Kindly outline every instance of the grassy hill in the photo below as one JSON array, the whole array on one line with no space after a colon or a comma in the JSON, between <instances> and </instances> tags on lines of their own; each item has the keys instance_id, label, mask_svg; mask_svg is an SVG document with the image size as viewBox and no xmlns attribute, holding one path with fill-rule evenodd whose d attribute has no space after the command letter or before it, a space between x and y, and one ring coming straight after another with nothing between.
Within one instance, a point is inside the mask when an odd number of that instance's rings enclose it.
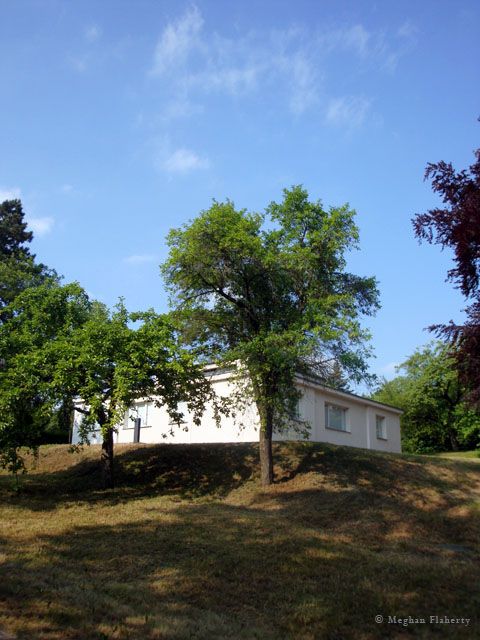
<instances>
[{"instance_id":1,"label":"grassy hill","mask_svg":"<svg viewBox=\"0 0 480 640\"><path fill-rule=\"evenodd\" d=\"M86 448L81 454L69 454L66 446L42 447L37 465L22 482L21 492L14 493L10 477L0 476L0 637L56 639L262 639L353 639L418 637L480 638L479 530L480 518L480 466L475 459L456 460L383 454L317 444L284 443L275 445L277 483L264 491L258 481L257 448L253 445L117 446L117 488L112 491L99 491L98 447ZM429 623L429 616L471 618L469 625ZM402 626L398 618L425 618L427 622ZM388 616L397 616L397 623L388 624ZM385 619L381 624L374 621L379 614Z\"/></svg>"}]
</instances>

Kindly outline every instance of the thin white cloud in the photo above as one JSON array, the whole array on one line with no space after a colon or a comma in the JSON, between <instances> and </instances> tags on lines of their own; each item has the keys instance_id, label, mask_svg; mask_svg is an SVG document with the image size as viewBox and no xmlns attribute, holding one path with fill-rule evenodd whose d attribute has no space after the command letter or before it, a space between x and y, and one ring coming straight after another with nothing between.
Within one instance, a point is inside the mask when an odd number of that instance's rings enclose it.
<instances>
[{"instance_id":1,"label":"thin white cloud","mask_svg":"<svg viewBox=\"0 0 480 640\"><path fill-rule=\"evenodd\" d=\"M415 28L407 22L395 31L388 34L384 29L370 30L361 23L320 30L297 27L284 30L252 31L232 38L207 30L200 10L194 4L178 18L165 26L156 45L150 70L151 75L160 76L169 88L170 100L165 109L164 118L188 116L201 109L202 97L215 92L235 96L258 93L265 91L283 93L283 101L293 114L300 115L320 105L325 108L329 99L327 83L328 57L340 54L347 55L367 69L393 71L402 55L406 52L406 41L411 38ZM343 103L328 104L329 122L338 121L353 116L356 127L367 115L370 100L362 98L348 99L342 97Z\"/></svg>"},{"instance_id":2,"label":"thin white cloud","mask_svg":"<svg viewBox=\"0 0 480 640\"><path fill-rule=\"evenodd\" d=\"M359 55L364 56L368 54L368 49L371 39L371 35L363 26L358 24L351 27L344 32L344 44L349 48L351 48L356 51Z\"/></svg>"},{"instance_id":3,"label":"thin white cloud","mask_svg":"<svg viewBox=\"0 0 480 640\"><path fill-rule=\"evenodd\" d=\"M10 188L0 188L0 204L6 200L12 200L21 198L21 192L20 188L16 187Z\"/></svg>"},{"instance_id":4,"label":"thin white cloud","mask_svg":"<svg viewBox=\"0 0 480 640\"><path fill-rule=\"evenodd\" d=\"M292 91L289 102L292 112L299 115L306 111L318 101L318 93L316 73L311 63L302 54L298 54L291 60L290 65L292 76Z\"/></svg>"},{"instance_id":5,"label":"thin white cloud","mask_svg":"<svg viewBox=\"0 0 480 640\"><path fill-rule=\"evenodd\" d=\"M322 49L330 53L341 51L352 53L362 62L380 70L394 72L401 58L411 50L416 41L417 27L407 20L393 32L388 32L383 29L369 31L361 24L330 30L319 35L318 41Z\"/></svg>"},{"instance_id":6,"label":"thin white cloud","mask_svg":"<svg viewBox=\"0 0 480 640\"><path fill-rule=\"evenodd\" d=\"M89 56L85 54L85 55L70 57L69 61L74 70L79 73L83 73L87 70L89 62Z\"/></svg>"},{"instance_id":7,"label":"thin white cloud","mask_svg":"<svg viewBox=\"0 0 480 640\"><path fill-rule=\"evenodd\" d=\"M175 175L187 174L196 171L209 169L211 165L209 158L205 155L201 154L189 147L184 146L178 147L173 144L169 136L163 136L149 141L149 146L151 147L153 164L156 170L161 173L168 174L171 178Z\"/></svg>"},{"instance_id":8,"label":"thin white cloud","mask_svg":"<svg viewBox=\"0 0 480 640\"><path fill-rule=\"evenodd\" d=\"M163 166L166 171L172 173L185 173L194 170L201 170L209 168L210 164L208 159L200 156L191 150L184 148L180 148L175 151L164 161Z\"/></svg>"},{"instance_id":9,"label":"thin white cloud","mask_svg":"<svg viewBox=\"0 0 480 640\"><path fill-rule=\"evenodd\" d=\"M203 109L189 97L192 92L206 94L214 92L237 96L248 94L268 84L274 86L281 78L288 86L289 97L286 102L294 113L301 113L317 101L317 74L305 48L298 46L298 31L272 32L264 38L254 34L248 34L235 40L203 32L204 22L197 7L191 7L179 20L166 26L156 46L151 71L152 75L167 76L174 86L174 96L165 109L165 117L188 116Z\"/></svg>"},{"instance_id":10,"label":"thin white cloud","mask_svg":"<svg viewBox=\"0 0 480 640\"><path fill-rule=\"evenodd\" d=\"M332 99L327 106L325 118L327 123L333 125L349 129L357 128L363 124L365 120L371 105L370 100L364 97L351 96Z\"/></svg>"},{"instance_id":11,"label":"thin white cloud","mask_svg":"<svg viewBox=\"0 0 480 640\"><path fill-rule=\"evenodd\" d=\"M373 49L378 46L378 41L379 37L383 38L383 35L374 37L361 23L356 25L330 29L319 33L316 38L320 50L326 53L330 53L341 50L350 51L359 56L364 57L372 53Z\"/></svg>"},{"instance_id":12,"label":"thin white cloud","mask_svg":"<svg viewBox=\"0 0 480 640\"><path fill-rule=\"evenodd\" d=\"M86 28L84 33L85 37L88 42L94 42L100 39L100 38L102 34L102 29L96 24L92 24Z\"/></svg>"},{"instance_id":13,"label":"thin white cloud","mask_svg":"<svg viewBox=\"0 0 480 640\"><path fill-rule=\"evenodd\" d=\"M149 263L158 262L158 257L152 254L134 254L124 258L124 262L128 264L135 265Z\"/></svg>"},{"instance_id":14,"label":"thin white cloud","mask_svg":"<svg viewBox=\"0 0 480 640\"><path fill-rule=\"evenodd\" d=\"M251 62L240 67L210 68L201 73L191 75L186 78L186 83L192 86L199 86L204 89L223 92L232 95L240 95L248 92L256 88L260 75L264 72L261 65Z\"/></svg>"},{"instance_id":15,"label":"thin white cloud","mask_svg":"<svg viewBox=\"0 0 480 640\"><path fill-rule=\"evenodd\" d=\"M401 25L395 34L398 41L398 46L389 48L385 45L384 52L384 59L382 68L391 73L395 72L396 69L401 58L411 51L416 44L418 31L417 27L409 21L407 21Z\"/></svg>"},{"instance_id":16,"label":"thin white cloud","mask_svg":"<svg viewBox=\"0 0 480 640\"><path fill-rule=\"evenodd\" d=\"M97 24L90 24L84 28L82 41L76 43L76 47L69 52L66 58L66 63L78 73L82 74L101 70L105 73L110 73L105 68L110 62L117 66L124 62L131 47L132 40L129 36L119 39L106 41L103 37L103 29Z\"/></svg>"},{"instance_id":17,"label":"thin white cloud","mask_svg":"<svg viewBox=\"0 0 480 640\"><path fill-rule=\"evenodd\" d=\"M28 218L27 222L29 227L33 232L35 236L42 236L46 235L51 231L53 227L55 222L53 217L41 217L37 218Z\"/></svg>"},{"instance_id":18,"label":"thin white cloud","mask_svg":"<svg viewBox=\"0 0 480 640\"><path fill-rule=\"evenodd\" d=\"M203 106L193 103L187 96L183 95L181 96L176 96L166 104L161 113L160 116L161 121L167 123L180 118L186 118L196 114L202 113L204 110ZM138 125L142 124L140 121Z\"/></svg>"},{"instance_id":19,"label":"thin white cloud","mask_svg":"<svg viewBox=\"0 0 480 640\"><path fill-rule=\"evenodd\" d=\"M175 22L168 24L162 33L155 49L153 64L151 70L152 75L161 75L169 71L185 62L189 55L199 43L198 37L203 25L203 19L200 12L196 6L191 6L182 17Z\"/></svg>"},{"instance_id":20,"label":"thin white cloud","mask_svg":"<svg viewBox=\"0 0 480 640\"><path fill-rule=\"evenodd\" d=\"M412 23L410 21L406 21L401 25L397 31L397 35L401 38L405 38L409 40L414 40L418 34L418 30L416 26Z\"/></svg>"},{"instance_id":21,"label":"thin white cloud","mask_svg":"<svg viewBox=\"0 0 480 640\"><path fill-rule=\"evenodd\" d=\"M73 192L74 190L73 186L71 184L65 183L67 184L63 184L60 189L62 193L69 194Z\"/></svg>"}]
</instances>

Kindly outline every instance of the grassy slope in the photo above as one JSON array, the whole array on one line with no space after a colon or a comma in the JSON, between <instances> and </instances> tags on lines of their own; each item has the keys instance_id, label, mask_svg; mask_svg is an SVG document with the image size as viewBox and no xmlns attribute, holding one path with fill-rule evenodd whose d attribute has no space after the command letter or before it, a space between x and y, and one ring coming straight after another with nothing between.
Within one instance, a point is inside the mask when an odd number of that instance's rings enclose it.
<instances>
[{"instance_id":1,"label":"grassy slope","mask_svg":"<svg viewBox=\"0 0 480 640\"><path fill-rule=\"evenodd\" d=\"M477 613L480 609L480 589L478 580L480 467L476 461L388 455L325 445L287 443L275 445L278 482L266 492L259 487L256 448L252 445L118 446L118 488L114 491L98 491L98 446L77 455L68 454L65 446L42 447L38 466L26 478L20 495L12 494L10 478L0 476L0 628L20 638L71 639L109 638L156 639L350 639L417 637L480 638ZM447 625L416 625L405 627L374 623L375 614L405 616L444 615L473 618L469 628Z\"/></svg>"},{"instance_id":2,"label":"grassy slope","mask_svg":"<svg viewBox=\"0 0 480 640\"><path fill-rule=\"evenodd\" d=\"M434 454L437 456L442 458L453 459L469 459L476 462L480 463L480 452L477 448L477 450L465 451L449 452L445 452Z\"/></svg>"}]
</instances>

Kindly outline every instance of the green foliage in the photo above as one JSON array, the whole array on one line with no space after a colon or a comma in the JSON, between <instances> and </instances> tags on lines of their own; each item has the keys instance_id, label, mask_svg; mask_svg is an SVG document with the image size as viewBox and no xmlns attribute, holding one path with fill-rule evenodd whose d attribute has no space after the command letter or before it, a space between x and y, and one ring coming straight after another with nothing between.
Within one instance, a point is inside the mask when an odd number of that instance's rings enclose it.
<instances>
[{"instance_id":1,"label":"green foliage","mask_svg":"<svg viewBox=\"0 0 480 640\"><path fill-rule=\"evenodd\" d=\"M84 425L91 426L98 422L103 430L114 429L135 399L144 398L161 405L165 404L172 418L179 422L183 416L177 412L177 405L184 400L193 415L193 421L198 424L201 418L204 405L210 393L210 387L200 367L195 361L195 352L181 348L168 318L152 311L129 313L121 300L112 313L104 305L94 304L90 317L67 343L59 345L55 370L54 384L70 393L75 393L81 398L85 414Z\"/></svg>"},{"instance_id":2,"label":"green foliage","mask_svg":"<svg viewBox=\"0 0 480 640\"><path fill-rule=\"evenodd\" d=\"M178 402L185 401L197 424L200 420L204 405L213 395L192 350L182 349L167 318L150 311L143 313L129 313L121 300L112 313L99 302L91 302L78 284L63 286L50 283L23 291L8 308L9 317L0 328L0 349L6 363L0 371L0 463L6 464L13 470L11 459L18 465L20 447L36 448L42 432L39 425L52 424L52 410L73 410L73 398L82 399L77 408L83 413L82 435L85 442L94 425L99 424L105 437L110 437L126 411L136 398L149 398L158 403L166 404L172 418L180 423L182 416L177 410ZM113 440L111 455L113 460Z\"/></svg>"},{"instance_id":3,"label":"green foliage","mask_svg":"<svg viewBox=\"0 0 480 640\"><path fill-rule=\"evenodd\" d=\"M354 223L354 212L347 206L325 209L320 202L310 202L306 190L297 186L285 191L282 203L271 202L263 215L236 209L231 201L217 202L184 227L172 230L167 238L171 253L161 269L172 295L172 304L186 340L192 344L203 345L203 359L230 365L238 362L246 369L264 433L274 425L277 430L292 425L291 416L298 397L294 384L295 373L302 372L316 375L325 380L339 367L355 381L367 378L366 357L368 353L365 343L369 336L360 326L359 316L372 313L378 308L378 294L374 278L362 278L346 272L345 252L358 245L358 230Z\"/></svg>"},{"instance_id":4,"label":"green foliage","mask_svg":"<svg viewBox=\"0 0 480 640\"><path fill-rule=\"evenodd\" d=\"M405 451L423 453L472 448L480 444L480 416L463 401L464 389L460 383L455 361L448 346L438 341L418 350L398 367L403 374L390 381L385 381L373 396L375 400L400 407L405 412L401 419L402 429L402 443Z\"/></svg>"},{"instance_id":5,"label":"green foliage","mask_svg":"<svg viewBox=\"0 0 480 640\"><path fill-rule=\"evenodd\" d=\"M30 251L29 245L34 235L28 230L20 200L7 200L0 204L0 326L12 318L15 313L13 303L18 296L29 289L48 283L52 285L58 283L58 275L44 265L36 262L35 257ZM4 429L0 432L0 448L3 456L7 455L10 462L6 463L12 470L16 469L15 453L20 443L26 442L38 444L52 438L65 438L65 422L62 426L63 412L57 407L50 407L47 412L40 395L36 394L29 396L23 380L19 383L19 389L12 395L12 383L3 375L0 390L7 413L0 419L4 425L7 421L14 426L15 437L13 441L8 437L5 443L6 433ZM12 354L15 353L14 342L21 343L27 337L20 335L14 338L13 333L6 343L6 335L1 336L4 341L0 350L0 369L7 359L12 363ZM14 448L7 454L9 445Z\"/></svg>"},{"instance_id":6,"label":"green foliage","mask_svg":"<svg viewBox=\"0 0 480 640\"><path fill-rule=\"evenodd\" d=\"M31 254L28 246L34 235L27 230L21 200L7 200L0 204L0 323L5 316L5 307L13 301L17 295L26 289L43 283L49 280L58 281L58 277L54 271L35 261L35 255Z\"/></svg>"},{"instance_id":7,"label":"green foliage","mask_svg":"<svg viewBox=\"0 0 480 640\"><path fill-rule=\"evenodd\" d=\"M29 256L29 251L25 244L31 242L33 236L32 232L27 231L27 225L24 219L24 215L22 205L20 200L17 199L13 200L6 200L0 204L0 249L2 256L17 256L22 253Z\"/></svg>"},{"instance_id":8,"label":"green foliage","mask_svg":"<svg viewBox=\"0 0 480 640\"><path fill-rule=\"evenodd\" d=\"M5 320L0 326L0 349L3 365L0 369L0 464L15 472L22 468L22 458L19 454L20 448L34 449L45 440L45 432L51 430L61 414L62 406L69 401L62 389L53 387L51 376L55 360L52 344L68 343L77 328L86 320L90 312L90 303L84 291L76 283L61 287L52 280L45 284L26 289L6 309Z\"/></svg>"}]
</instances>

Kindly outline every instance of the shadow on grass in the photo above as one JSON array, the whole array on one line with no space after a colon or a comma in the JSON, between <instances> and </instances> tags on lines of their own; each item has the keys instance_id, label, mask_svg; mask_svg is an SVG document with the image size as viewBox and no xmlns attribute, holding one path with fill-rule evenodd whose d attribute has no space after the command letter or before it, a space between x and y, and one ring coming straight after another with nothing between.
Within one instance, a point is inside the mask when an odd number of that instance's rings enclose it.
<instances>
[{"instance_id":1,"label":"shadow on grass","mask_svg":"<svg viewBox=\"0 0 480 640\"><path fill-rule=\"evenodd\" d=\"M117 459L118 488L113 492L96 490L100 479L97 461L85 460L61 472L27 477L24 494L8 501L22 510L48 511L65 502L106 506L117 523L72 526L62 533L42 534L20 545L2 539L6 560L0 563L0 598L4 612L3 625L16 631L19 638L120 639L300 639L396 638L403 632L419 637L478 638L478 627L418 625L407 630L374 623L375 614L422 617L446 614L471 618L480 607L478 572L478 514L469 509L464 477L461 495L455 473L434 473L439 469L456 470L455 463L441 464L441 468L399 456L315 444L285 443L274 445L278 483L264 492L254 483L252 493L242 492L242 486L257 475L257 445L160 445L120 449ZM149 496L173 495L189 501L174 503L148 501ZM128 500L136 497L146 497L128 523ZM198 497L222 498L233 492L231 500L191 501Z\"/></svg>"},{"instance_id":2,"label":"shadow on grass","mask_svg":"<svg viewBox=\"0 0 480 640\"><path fill-rule=\"evenodd\" d=\"M278 447L275 457L282 473L278 474L278 482L283 483L311 473L320 474L326 483L332 482L340 487L357 487L362 488L371 487L378 496L389 495L393 489L400 493L408 491L411 497L418 489L421 493L424 489L432 488L446 495L459 487L454 474L464 475L469 472L480 481L480 466L475 462L447 461L429 457L398 454L391 454L363 449L312 443L290 442L287 446ZM441 469L453 471L453 475L438 473Z\"/></svg>"},{"instance_id":3,"label":"shadow on grass","mask_svg":"<svg viewBox=\"0 0 480 640\"><path fill-rule=\"evenodd\" d=\"M258 461L257 446L248 444L210 444L206 445L166 445L122 446L115 456L115 490L102 490L101 469L99 459L85 459L59 471L29 474L23 477L20 492L12 492L12 480L6 476L0 477L0 492L3 498L13 504L17 502L34 510L52 508L62 501L91 502L109 502L114 504L129 499L158 494L178 496L185 499L203 497L222 497L243 484L256 473Z\"/></svg>"},{"instance_id":4,"label":"shadow on grass","mask_svg":"<svg viewBox=\"0 0 480 640\"><path fill-rule=\"evenodd\" d=\"M396 473L400 465L406 465L410 464L422 467L428 466L456 468L480 474L480 469L477 461L466 458L452 458L436 456L390 453L376 451L365 449L333 445L322 443L298 442L286 442L286 446L278 445L275 457L283 470L283 475L279 480L285 482L300 474L319 470L319 467L325 465L330 469L341 473L349 483L357 477L360 470L364 476L379 474L392 474L392 469Z\"/></svg>"},{"instance_id":5,"label":"shadow on grass","mask_svg":"<svg viewBox=\"0 0 480 640\"><path fill-rule=\"evenodd\" d=\"M337 511L337 522L317 508L328 499L327 491L318 489L271 496L276 508L236 506L224 503L183 504L163 516L128 523L77 527L59 535L43 535L36 540L33 558L26 549L18 549L9 565L0 565L0 595L7 613L6 618L21 638L65 638L81 640L113 638L181 640L186 639L315 639L398 638L400 629L394 625L376 625L374 615L425 616L448 613L457 617L472 618L480 603L477 567L471 562L452 562L451 556L439 550L433 554L405 553L381 531L381 549L370 540L368 533L350 525L363 514L356 503ZM477 637L473 621L470 628L426 625L409 629L409 634L422 638L436 637L461 638ZM346 506L350 491L341 489L336 499ZM392 501L388 508L403 514L403 506ZM349 525L349 535L342 533L339 524Z\"/></svg>"},{"instance_id":6,"label":"shadow on grass","mask_svg":"<svg viewBox=\"0 0 480 640\"><path fill-rule=\"evenodd\" d=\"M0 497L10 504L42 511L55 508L62 502L117 504L135 498L163 495L177 496L181 499L210 498L221 498L242 487L246 482L258 479L258 445L254 443L239 444L165 445L122 446L117 449L115 461L116 490L101 490L101 474L99 460L94 458L82 460L61 471L30 474L24 477L20 494L11 492L11 481L7 476L0 477ZM480 479L480 466L475 462L469 463L395 454L385 454L359 449L314 443L285 442L274 444L274 455L277 487L294 485L296 490L302 489L302 482L311 483L313 475L315 485L319 488L331 487L348 490L346 501L365 506L393 500L409 507L415 501L424 506L428 498L427 491L433 489L442 499L434 507L447 509L454 501L452 497L458 488L456 475L436 473L443 468L462 474L471 473ZM337 505L338 493L325 493L331 497L333 508Z\"/></svg>"}]
</instances>

